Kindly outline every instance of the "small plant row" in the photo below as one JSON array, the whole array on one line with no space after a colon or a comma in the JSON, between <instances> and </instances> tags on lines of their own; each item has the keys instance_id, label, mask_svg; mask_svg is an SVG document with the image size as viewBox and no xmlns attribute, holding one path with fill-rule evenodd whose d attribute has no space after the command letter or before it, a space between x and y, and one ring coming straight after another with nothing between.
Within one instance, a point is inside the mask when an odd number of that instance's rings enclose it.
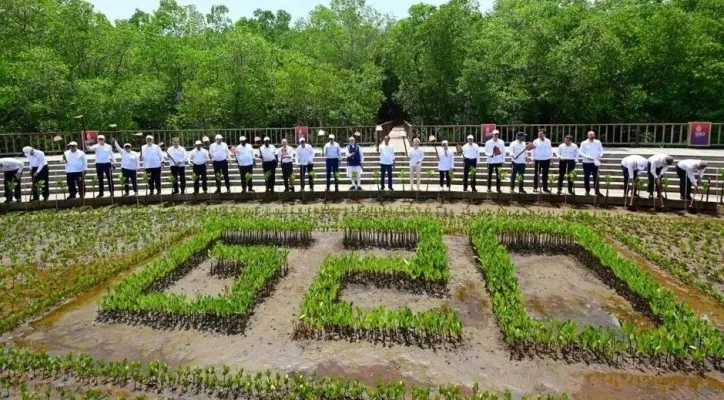
<instances>
[{"instance_id":1,"label":"small plant row","mask_svg":"<svg viewBox=\"0 0 724 400\"><path fill-rule=\"evenodd\" d=\"M623 257L603 241L601 237L589 228L579 224L558 221L499 217L477 220L471 231L471 242L478 255L487 288L491 294L493 309L507 343L518 357L535 354L561 356L566 359L606 362L610 363L641 362L672 370L721 370L724 353L724 336L707 321L699 317L685 305L675 300L672 293L664 289L637 268L635 263ZM648 304L648 308L661 325L657 329L643 330L628 323L622 322L623 337L613 329L587 325L580 330L573 321L537 321L527 315L508 250L498 239L499 231L513 236L519 232L533 232L537 234L570 236L618 280L624 283L630 291Z\"/></svg>"},{"instance_id":2,"label":"small plant row","mask_svg":"<svg viewBox=\"0 0 724 400\"><path fill-rule=\"evenodd\" d=\"M212 296L202 295L190 299L185 295L148 290L165 286L169 276L178 279L177 269L190 270L188 266L196 264L200 254L204 254L214 241L220 237L223 227L212 225L202 233L177 246L165 257L149 264L140 272L128 277L109 290L100 301L100 320L149 325L160 329L191 328L216 331L227 334L236 334L243 331L255 305L271 293L274 286L287 270L287 251L265 246L233 246L218 244L209 251L210 256L218 255L225 259L224 263L244 265L229 293Z\"/></svg>"},{"instance_id":3,"label":"small plant row","mask_svg":"<svg viewBox=\"0 0 724 400\"><path fill-rule=\"evenodd\" d=\"M227 245L218 242L208 251L208 256L211 260L209 275L218 277L222 279L233 278L238 277L242 269L247 265L243 256L239 253L242 251L241 246ZM285 271L287 270L286 261L285 259Z\"/></svg>"},{"instance_id":4,"label":"small plant row","mask_svg":"<svg viewBox=\"0 0 724 400\"><path fill-rule=\"evenodd\" d=\"M224 243L231 244L254 245L268 245L288 247L308 247L312 242L312 231L315 225L313 222L295 218L265 219L246 218L242 219L237 218L225 219L214 218L210 220L210 224L221 228L222 234L221 239Z\"/></svg>"},{"instance_id":5,"label":"small plant row","mask_svg":"<svg viewBox=\"0 0 724 400\"><path fill-rule=\"evenodd\" d=\"M373 388L366 386L358 381L316 376L307 377L298 372L284 373L269 371L251 372L226 366L191 367L185 366L175 368L157 360L146 364L135 361L111 361L97 360L87 355L68 353L62 357L34 351L8 347L0 347L0 375L31 376L36 380L73 378L88 386L99 385L132 386L133 390L172 394L176 397L184 395L221 398L249 398L265 400L306 399L332 400L345 399L388 400L402 400L408 398L415 400L443 399L448 400L486 400L511 399L512 395L508 391L500 395L494 392L481 391L478 382L474 383L470 395L464 395L459 387L451 385L440 385L435 393L427 387L408 386L402 381L387 383L381 381ZM527 397L522 399L554 400L568 399L567 394Z\"/></svg>"},{"instance_id":6,"label":"small plant row","mask_svg":"<svg viewBox=\"0 0 724 400\"><path fill-rule=\"evenodd\" d=\"M315 279L310 286L301 305L300 317L295 326L295 338L319 338L361 340L432 346L438 343L459 343L462 339L462 325L458 316L450 308L414 313L407 307L391 311L383 307L364 309L349 302L340 300L340 295L346 284L355 283L370 284L409 290L416 293L423 293L440 297L447 295L446 283L449 277L446 250L439 225L431 219L349 219L342 222L342 228L359 231L372 231L371 226L379 226L383 231L394 232L390 227L417 232L418 243L416 257L406 259L398 255L386 257L371 256L363 257L357 254L326 257Z\"/></svg>"},{"instance_id":7,"label":"small plant row","mask_svg":"<svg viewBox=\"0 0 724 400\"><path fill-rule=\"evenodd\" d=\"M345 229L343 242L345 248L352 249L361 249L374 247L388 249L404 249L414 251L417 246L418 240L416 231L384 231L372 229L367 230L355 229Z\"/></svg>"}]
</instances>

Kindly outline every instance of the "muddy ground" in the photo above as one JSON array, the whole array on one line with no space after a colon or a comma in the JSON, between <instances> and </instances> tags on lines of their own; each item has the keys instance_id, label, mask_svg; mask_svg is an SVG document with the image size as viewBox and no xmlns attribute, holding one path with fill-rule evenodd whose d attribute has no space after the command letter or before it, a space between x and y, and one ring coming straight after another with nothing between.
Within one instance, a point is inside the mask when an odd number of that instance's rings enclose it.
<instances>
[{"instance_id":1,"label":"muddy ground","mask_svg":"<svg viewBox=\"0 0 724 400\"><path fill-rule=\"evenodd\" d=\"M292 340L293 323L305 292L326 255L339 252L343 248L341 232L314 233L315 243L308 249L293 249L289 255L289 274L279 282L273 294L257 306L244 335L226 336L197 331L162 331L140 326L96 323L97 303L103 291L97 290L45 317L3 336L2 340L59 354L71 351L82 351L94 357L112 360L128 359L146 361L159 359L174 365L232 365L250 371L268 369L305 372L358 379L373 386L378 379L389 381L401 380L422 385L457 384L468 388L477 380L482 388L499 391L510 390L517 396L539 393L571 393L575 398L598 399L617 397L651 399L678 398L722 398L724 394L724 376L714 373L703 376L667 375L614 370L604 365L568 364L551 360L511 360L491 310L489 297L465 236L445 236L452 279L448 285L450 296L446 299L428 299L406 294L400 296L393 290L368 289L352 286L344 290L342 296L364 306L414 304L416 311L447 304L462 318L464 326L464 344L459 348L424 349L400 346L385 347L365 342L351 343L344 341ZM543 271L539 279L564 284L566 280L556 279ZM603 284L581 278L575 282L594 286ZM378 254L389 254L383 251L369 251ZM558 292L569 290L560 285Z\"/></svg>"}]
</instances>

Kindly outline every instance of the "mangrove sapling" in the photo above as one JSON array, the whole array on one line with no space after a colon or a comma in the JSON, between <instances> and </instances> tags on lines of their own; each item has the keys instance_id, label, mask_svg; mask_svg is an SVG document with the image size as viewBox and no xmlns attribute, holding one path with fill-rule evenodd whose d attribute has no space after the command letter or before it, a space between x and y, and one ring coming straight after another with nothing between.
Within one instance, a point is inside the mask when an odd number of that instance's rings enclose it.
<instances>
[{"instance_id":1,"label":"mangrove sapling","mask_svg":"<svg viewBox=\"0 0 724 400\"><path fill-rule=\"evenodd\" d=\"M605 187L605 205L608 206L609 193L610 185L612 181L612 176L609 174L607 174L604 179Z\"/></svg>"},{"instance_id":2,"label":"mangrove sapling","mask_svg":"<svg viewBox=\"0 0 724 400\"><path fill-rule=\"evenodd\" d=\"M177 178L173 174L169 174L167 177L167 179L172 188L177 184ZM174 193L172 190L172 194L171 197L173 197Z\"/></svg>"},{"instance_id":3,"label":"mangrove sapling","mask_svg":"<svg viewBox=\"0 0 724 400\"><path fill-rule=\"evenodd\" d=\"M192 172L191 177L191 179L194 184L194 200L196 200L196 195L197 197L198 193L196 190L197 186L198 188L200 176L195 173ZM188 198L185 199L188 200Z\"/></svg>"},{"instance_id":4,"label":"mangrove sapling","mask_svg":"<svg viewBox=\"0 0 724 400\"><path fill-rule=\"evenodd\" d=\"M41 193L45 185L46 181L44 180L39 180L35 183L34 187L34 191L35 189L37 203L39 204L40 202Z\"/></svg>"},{"instance_id":5,"label":"mangrove sapling","mask_svg":"<svg viewBox=\"0 0 724 400\"><path fill-rule=\"evenodd\" d=\"M95 175L91 177L92 193L93 198L95 198L96 194L96 187L98 184L98 180L97 175Z\"/></svg>"},{"instance_id":6,"label":"mangrove sapling","mask_svg":"<svg viewBox=\"0 0 724 400\"><path fill-rule=\"evenodd\" d=\"M573 186L575 186L575 182L577 177L577 172L576 170L572 170L568 172L567 176L569 181L573 183ZM564 204L567 204L567 199L568 191L566 191L566 193L564 196Z\"/></svg>"},{"instance_id":7,"label":"mangrove sapling","mask_svg":"<svg viewBox=\"0 0 724 400\"><path fill-rule=\"evenodd\" d=\"M406 169L402 168L400 169L399 170L398 175L402 185L403 191L404 193L405 191L405 183L408 173Z\"/></svg>"},{"instance_id":8,"label":"mangrove sapling","mask_svg":"<svg viewBox=\"0 0 724 400\"><path fill-rule=\"evenodd\" d=\"M221 188L220 190L221 185L222 175L220 171L216 171L214 175L216 185L218 194L219 202L221 199ZM209 191L209 202L213 201L212 200L212 193L213 192Z\"/></svg>"},{"instance_id":9,"label":"mangrove sapling","mask_svg":"<svg viewBox=\"0 0 724 400\"><path fill-rule=\"evenodd\" d=\"M550 189L548 193L549 197L549 201L552 202L553 198L553 192L552 188L553 188L555 183L555 179L552 174L548 178L548 185L549 189Z\"/></svg>"},{"instance_id":10,"label":"mangrove sapling","mask_svg":"<svg viewBox=\"0 0 724 400\"><path fill-rule=\"evenodd\" d=\"M475 167L471 167L469 171L469 178L471 182L476 182L477 168ZM470 199L469 199L471 204L475 199L475 195L476 191L475 190L471 190Z\"/></svg>"},{"instance_id":11,"label":"mangrove sapling","mask_svg":"<svg viewBox=\"0 0 724 400\"><path fill-rule=\"evenodd\" d=\"M508 171L505 167L501 167L497 169L497 178L502 182L503 182L507 179ZM500 200L501 193L499 190L497 196L496 200Z\"/></svg>"},{"instance_id":12,"label":"mangrove sapling","mask_svg":"<svg viewBox=\"0 0 724 400\"><path fill-rule=\"evenodd\" d=\"M145 171L143 176L146 183L146 196L150 195L149 194L150 184L150 182L152 178L152 174L149 172Z\"/></svg>"},{"instance_id":13,"label":"mangrove sapling","mask_svg":"<svg viewBox=\"0 0 724 400\"><path fill-rule=\"evenodd\" d=\"M265 193L268 192L269 192L269 183L268 183L271 177L271 171L267 171L263 173L263 174L265 185Z\"/></svg>"},{"instance_id":14,"label":"mangrove sapling","mask_svg":"<svg viewBox=\"0 0 724 400\"><path fill-rule=\"evenodd\" d=\"M384 190L384 187L380 181L381 175L380 171L376 169L376 170L373 171L373 177L374 187L376 186L376 191ZM355 172L353 172L353 179L354 181Z\"/></svg>"},{"instance_id":15,"label":"mangrove sapling","mask_svg":"<svg viewBox=\"0 0 724 400\"><path fill-rule=\"evenodd\" d=\"M426 191L430 192L429 191L429 186L430 182L433 178L435 172L434 169L430 169L426 171L427 180L426 183Z\"/></svg>"},{"instance_id":16,"label":"mangrove sapling","mask_svg":"<svg viewBox=\"0 0 724 400\"><path fill-rule=\"evenodd\" d=\"M523 179L524 179L522 174L517 174L516 177L516 183L520 189L523 183ZM513 197L513 188L511 188L511 201L513 200L512 195ZM519 193L519 195L522 195L522 193Z\"/></svg>"}]
</instances>

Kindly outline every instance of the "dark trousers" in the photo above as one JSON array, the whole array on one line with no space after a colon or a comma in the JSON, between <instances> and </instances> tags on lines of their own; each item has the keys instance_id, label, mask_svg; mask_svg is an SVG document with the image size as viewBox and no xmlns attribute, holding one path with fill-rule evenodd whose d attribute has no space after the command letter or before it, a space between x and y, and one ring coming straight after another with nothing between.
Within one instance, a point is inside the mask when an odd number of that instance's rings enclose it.
<instances>
[{"instance_id":1,"label":"dark trousers","mask_svg":"<svg viewBox=\"0 0 724 400\"><path fill-rule=\"evenodd\" d=\"M656 168L655 171L652 171L652 166L650 161L647 166L648 184L648 193L653 195L654 190L654 186L656 189L657 195L660 196L662 195L661 191L661 187L657 184L656 185L656 180L663 168Z\"/></svg>"},{"instance_id":2,"label":"dark trousers","mask_svg":"<svg viewBox=\"0 0 724 400\"><path fill-rule=\"evenodd\" d=\"M96 163L95 165L97 177L99 188L99 194L103 196L105 187L104 174L108 181L109 192L112 194L114 191L114 185L112 171L112 163Z\"/></svg>"},{"instance_id":3,"label":"dark trousers","mask_svg":"<svg viewBox=\"0 0 724 400\"><path fill-rule=\"evenodd\" d=\"M491 188L492 179L493 173L495 173L496 183L496 187L499 192L500 188L500 183L501 183L499 175L499 169L502 164L503 163L490 163L492 164L488 164L488 170L487 187L489 191Z\"/></svg>"},{"instance_id":4,"label":"dark trousers","mask_svg":"<svg viewBox=\"0 0 724 400\"><path fill-rule=\"evenodd\" d=\"M692 183L687 174L685 170L682 169L677 166L676 171L679 181L680 195L682 199L690 200L692 197Z\"/></svg>"},{"instance_id":5,"label":"dark trousers","mask_svg":"<svg viewBox=\"0 0 724 400\"><path fill-rule=\"evenodd\" d=\"M329 160L329 158L325 160L326 162L326 179L327 189L329 189L331 177L334 177L335 183L337 187L338 183L337 175L339 171L339 159L334 158Z\"/></svg>"},{"instance_id":6,"label":"dark trousers","mask_svg":"<svg viewBox=\"0 0 724 400\"><path fill-rule=\"evenodd\" d=\"M305 187L305 177L309 176L308 177L309 183L310 188L313 190L314 184L313 177L311 173L313 171L313 167L312 163L307 165L301 165L300 168L300 179L302 191Z\"/></svg>"},{"instance_id":7,"label":"dark trousers","mask_svg":"<svg viewBox=\"0 0 724 400\"><path fill-rule=\"evenodd\" d=\"M635 189L636 181L636 180L638 176L638 168L634 169L633 176L634 177L629 176L628 168L622 166L623 177L624 183L624 195L626 196L632 184ZM633 182L629 183L629 179L633 179Z\"/></svg>"},{"instance_id":8,"label":"dark trousers","mask_svg":"<svg viewBox=\"0 0 724 400\"><path fill-rule=\"evenodd\" d=\"M135 194L138 191L137 186L137 171L135 170L121 168L121 173L125 180L124 185L124 190L126 195L130 194L129 193L129 181Z\"/></svg>"},{"instance_id":9,"label":"dark trousers","mask_svg":"<svg viewBox=\"0 0 724 400\"><path fill-rule=\"evenodd\" d=\"M470 168L477 168L477 159L472 159L464 158L464 169L463 184L464 190L467 190L470 173ZM477 172L476 175L472 177L472 181L470 185L474 190L476 187L476 178Z\"/></svg>"},{"instance_id":10,"label":"dark trousers","mask_svg":"<svg viewBox=\"0 0 724 400\"><path fill-rule=\"evenodd\" d=\"M548 184L549 172L551 160L535 160L534 163L535 169L534 184L533 186L536 191L539 187L539 179L541 179L541 185L544 190L548 191Z\"/></svg>"},{"instance_id":11,"label":"dark trousers","mask_svg":"<svg viewBox=\"0 0 724 400\"><path fill-rule=\"evenodd\" d=\"M75 172L73 173L66 173L66 182L68 187L69 197L74 198L79 194L84 198L84 191L83 172Z\"/></svg>"},{"instance_id":12,"label":"dark trousers","mask_svg":"<svg viewBox=\"0 0 724 400\"><path fill-rule=\"evenodd\" d=\"M40 171L37 177L33 177L32 200L37 200L39 195L37 186L37 182L43 181L42 194L43 197L46 201L49 197L49 169L47 165ZM37 171L39 167L33 167L31 171L31 175L34 175Z\"/></svg>"},{"instance_id":13,"label":"dark trousers","mask_svg":"<svg viewBox=\"0 0 724 400\"><path fill-rule=\"evenodd\" d=\"M161 168L159 167L157 168L147 168L144 170L150 174L150 178L148 183L149 187L149 194L153 194L155 189L160 195L161 191Z\"/></svg>"},{"instance_id":14,"label":"dark trousers","mask_svg":"<svg viewBox=\"0 0 724 400\"><path fill-rule=\"evenodd\" d=\"M519 191L523 191L523 179L525 171L526 163L511 163L511 188L515 186L517 176L520 175L521 179L519 185Z\"/></svg>"},{"instance_id":15,"label":"dark trousers","mask_svg":"<svg viewBox=\"0 0 724 400\"><path fill-rule=\"evenodd\" d=\"M196 176L194 180L194 192L196 195L199 191L199 179L202 183L203 192L206 193L207 191L207 171L206 164L202 164L198 165L194 164L192 167L193 174Z\"/></svg>"},{"instance_id":16,"label":"dark trousers","mask_svg":"<svg viewBox=\"0 0 724 400\"><path fill-rule=\"evenodd\" d=\"M221 181L218 175L222 175L224 180L225 186L228 192L230 189L230 185L228 169L228 160L223 160L221 161L214 161L212 162L215 178L216 183L217 191L221 191Z\"/></svg>"},{"instance_id":17,"label":"dark trousers","mask_svg":"<svg viewBox=\"0 0 724 400\"><path fill-rule=\"evenodd\" d=\"M173 187L173 193L178 193L180 188L181 194L185 192L186 185L186 181L185 166L171 166L171 173L174 178Z\"/></svg>"},{"instance_id":18,"label":"dark trousers","mask_svg":"<svg viewBox=\"0 0 724 400\"><path fill-rule=\"evenodd\" d=\"M599 190L599 185L598 178L599 168L595 164L591 162L592 163L583 163L584 179L584 184L585 192L589 194L591 187L590 183L592 177L593 179L593 183L594 189L598 194Z\"/></svg>"},{"instance_id":19,"label":"dark trousers","mask_svg":"<svg viewBox=\"0 0 724 400\"><path fill-rule=\"evenodd\" d=\"M381 175L380 188L384 190L384 186L385 176L387 176L388 184L388 186L391 190L392 186L392 167L394 167L390 164L380 164L381 170Z\"/></svg>"},{"instance_id":20,"label":"dark trousers","mask_svg":"<svg viewBox=\"0 0 724 400\"><path fill-rule=\"evenodd\" d=\"M272 192L274 191L275 181L277 162L276 160L272 161L264 161L262 165L264 174L266 181L266 190ZM268 175L268 178L265 177Z\"/></svg>"},{"instance_id":21,"label":"dark trousers","mask_svg":"<svg viewBox=\"0 0 724 400\"><path fill-rule=\"evenodd\" d=\"M451 184L450 179L450 171L439 171L439 185L443 188L445 181L447 186L449 189Z\"/></svg>"},{"instance_id":22,"label":"dark trousers","mask_svg":"<svg viewBox=\"0 0 724 400\"><path fill-rule=\"evenodd\" d=\"M576 164L575 160L559 160L558 191L561 191L563 183L564 178L567 179L568 185L568 191L572 193L573 187L573 182L570 178L569 172L576 170L575 169Z\"/></svg>"},{"instance_id":23,"label":"dark trousers","mask_svg":"<svg viewBox=\"0 0 724 400\"><path fill-rule=\"evenodd\" d=\"M291 162L284 162L286 163L281 163L281 166L283 178L284 183L285 191L290 191L288 190L294 191L294 187L292 183L291 188L290 187L290 178L293 172L293 163Z\"/></svg>"},{"instance_id":24,"label":"dark trousers","mask_svg":"<svg viewBox=\"0 0 724 400\"><path fill-rule=\"evenodd\" d=\"M246 192L247 190L252 191L252 180L251 178L253 169L253 165L249 165L247 166L239 166L239 169L241 178L242 192Z\"/></svg>"},{"instance_id":25,"label":"dark trousers","mask_svg":"<svg viewBox=\"0 0 724 400\"><path fill-rule=\"evenodd\" d=\"M19 180L16 175L18 171L16 170L14 171L5 171L4 175L5 195L6 201L11 201L13 194L17 201L21 201L21 185ZM11 192L10 188L9 183L14 182L17 184ZM47 170L47 166L45 169Z\"/></svg>"}]
</instances>

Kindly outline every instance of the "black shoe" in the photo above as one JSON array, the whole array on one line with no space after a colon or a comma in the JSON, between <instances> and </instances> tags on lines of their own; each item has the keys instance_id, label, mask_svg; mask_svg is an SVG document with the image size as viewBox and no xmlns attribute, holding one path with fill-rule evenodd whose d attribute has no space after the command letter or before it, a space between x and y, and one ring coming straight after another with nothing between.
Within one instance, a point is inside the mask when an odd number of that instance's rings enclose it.
<instances>
[{"instance_id":1,"label":"black shoe","mask_svg":"<svg viewBox=\"0 0 724 400\"><path fill-rule=\"evenodd\" d=\"M335 187L335 192L339 192L339 187L337 187L339 186Z\"/></svg>"},{"instance_id":2,"label":"black shoe","mask_svg":"<svg viewBox=\"0 0 724 400\"><path fill-rule=\"evenodd\" d=\"M575 191L571 190L569 190L568 193L570 195L576 196L574 195L576 195Z\"/></svg>"},{"instance_id":3,"label":"black shoe","mask_svg":"<svg viewBox=\"0 0 724 400\"><path fill-rule=\"evenodd\" d=\"M255 190L251 189L249 189L248 192L255 192Z\"/></svg>"},{"instance_id":4,"label":"black shoe","mask_svg":"<svg viewBox=\"0 0 724 400\"><path fill-rule=\"evenodd\" d=\"M362 191L363 189L360 185L358 188L357 186L357 191Z\"/></svg>"},{"instance_id":5,"label":"black shoe","mask_svg":"<svg viewBox=\"0 0 724 400\"><path fill-rule=\"evenodd\" d=\"M527 194L527 193L524 189L520 188L519 191L520 194Z\"/></svg>"},{"instance_id":6,"label":"black shoe","mask_svg":"<svg viewBox=\"0 0 724 400\"><path fill-rule=\"evenodd\" d=\"M289 188L285 188L284 190L285 194L287 192L289 192Z\"/></svg>"},{"instance_id":7,"label":"black shoe","mask_svg":"<svg viewBox=\"0 0 724 400\"><path fill-rule=\"evenodd\" d=\"M175 190L170 194L175 195L180 193L176 190Z\"/></svg>"},{"instance_id":8,"label":"black shoe","mask_svg":"<svg viewBox=\"0 0 724 400\"><path fill-rule=\"evenodd\" d=\"M12 201L12 199L7 199L6 198L5 203L11 203Z\"/></svg>"},{"instance_id":9,"label":"black shoe","mask_svg":"<svg viewBox=\"0 0 724 400\"><path fill-rule=\"evenodd\" d=\"M310 187L310 191L313 192L314 192L314 188L312 187Z\"/></svg>"},{"instance_id":10,"label":"black shoe","mask_svg":"<svg viewBox=\"0 0 724 400\"><path fill-rule=\"evenodd\" d=\"M546 188L547 189L543 189L543 192L548 193L552 192L550 190Z\"/></svg>"},{"instance_id":11,"label":"black shoe","mask_svg":"<svg viewBox=\"0 0 724 400\"><path fill-rule=\"evenodd\" d=\"M218 189L213 193L215 194L219 194L222 192L220 191L222 190Z\"/></svg>"},{"instance_id":12,"label":"black shoe","mask_svg":"<svg viewBox=\"0 0 724 400\"><path fill-rule=\"evenodd\" d=\"M465 192L467 192L468 190L465 186L463 190Z\"/></svg>"},{"instance_id":13,"label":"black shoe","mask_svg":"<svg viewBox=\"0 0 724 400\"><path fill-rule=\"evenodd\" d=\"M380 189L380 191L384 191L385 189L383 185L382 187L380 187L379 191Z\"/></svg>"},{"instance_id":14,"label":"black shoe","mask_svg":"<svg viewBox=\"0 0 724 400\"><path fill-rule=\"evenodd\" d=\"M596 196L601 197L606 197L599 191L597 191L596 194ZM636 197L640 197L637 193Z\"/></svg>"},{"instance_id":15,"label":"black shoe","mask_svg":"<svg viewBox=\"0 0 724 400\"><path fill-rule=\"evenodd\" d=\"M193 193L194 195L198 195L200 193L198 191L194 191Z\"/></svg>"},{"instance_id":16,"label":"black shoe","mask_svg":"<svg viewBox=\"0 0 724 400\"><path fill-rule=\"evenodd\" d=\"M49 197L43 197L43 201L48 201Z\"/></svg>"},{"instance_id":17,"label":"black shoe","mask_svg":"<svg viewBox=\"0 0 724 400\"><path fill-rule=\"evenodd\" d=\"M129 195L129 193L127 192L123 194L123 197L128 197Z\"/></svg>"},{"instance_id":18,"label":"black shoe","mask_svg":"<svg viewBox=\"0 0 724 400\"><path fill-rule=\"evenodd\" d=\"M77 197L75 196L70 196L65 200L69 200L74 199Z\"/></svg>"},{"instance_id":19,"label":"black shoe","mask_svg":"<svg viewBox=\"0 0 724 400\"><path fill-rule=\"evenodd\" d=\"M562 191L561 190L557 190L557 194L559 197L562 193Z\"/></svg>"},{"instance_id":20,"label":"black shoe","mask_svg":"<svg viewBox=\"0 0 724 400\"><path fill-rule=\"evenodd\" d=\"M497 193L502 193L501 189L499 188L496 189Z\"/></svg>"},{"instance_id":21,"label":"black shoe","mask_svg":"<svg viewBox=\"0 0 724 400\"><path fill-rule=\"evenodd\" d=\"M533 191L533 193L538 193L538 189L536 188L534 188Z\"/></svg>"},{"instance_id":22,"label":"black shoe","mask_svg":"<svg viewBox=\"0 0 724 400\"><path fill-rule=\"evenodd\" d=\"M103 195L105 194L101 193L99 194L98 194L96 198L102 198L105 196Z\"/></svg>"},{"instance_id":23,"label":"black shoe","mask_svg":"<svg viewBox=\"0 0 724 400\"><path fill-rule=\"evenodd\" d=\"M585 194L585 196L590 196L590 193L587 191Z\"/></svg>"},{"instance_id":24,"label":"black shoe","mask_svg":"<svg viewBox=\"0 0 724 400\"><path fill-rule=\"evenodd\" d=\"M476 188L472 188L472 192L477 192L477 189Z\"/></svg>"},{"instance_id":25,"label":"black shoe","mask_svg":"<svg viewBox=\"0 0 724 400\"><path fill-rule=\"evenodd\" d=\"M389 190L392 191L394 191L394 188L391 186L389 186Z\"/></svg>"}]
</instances>

